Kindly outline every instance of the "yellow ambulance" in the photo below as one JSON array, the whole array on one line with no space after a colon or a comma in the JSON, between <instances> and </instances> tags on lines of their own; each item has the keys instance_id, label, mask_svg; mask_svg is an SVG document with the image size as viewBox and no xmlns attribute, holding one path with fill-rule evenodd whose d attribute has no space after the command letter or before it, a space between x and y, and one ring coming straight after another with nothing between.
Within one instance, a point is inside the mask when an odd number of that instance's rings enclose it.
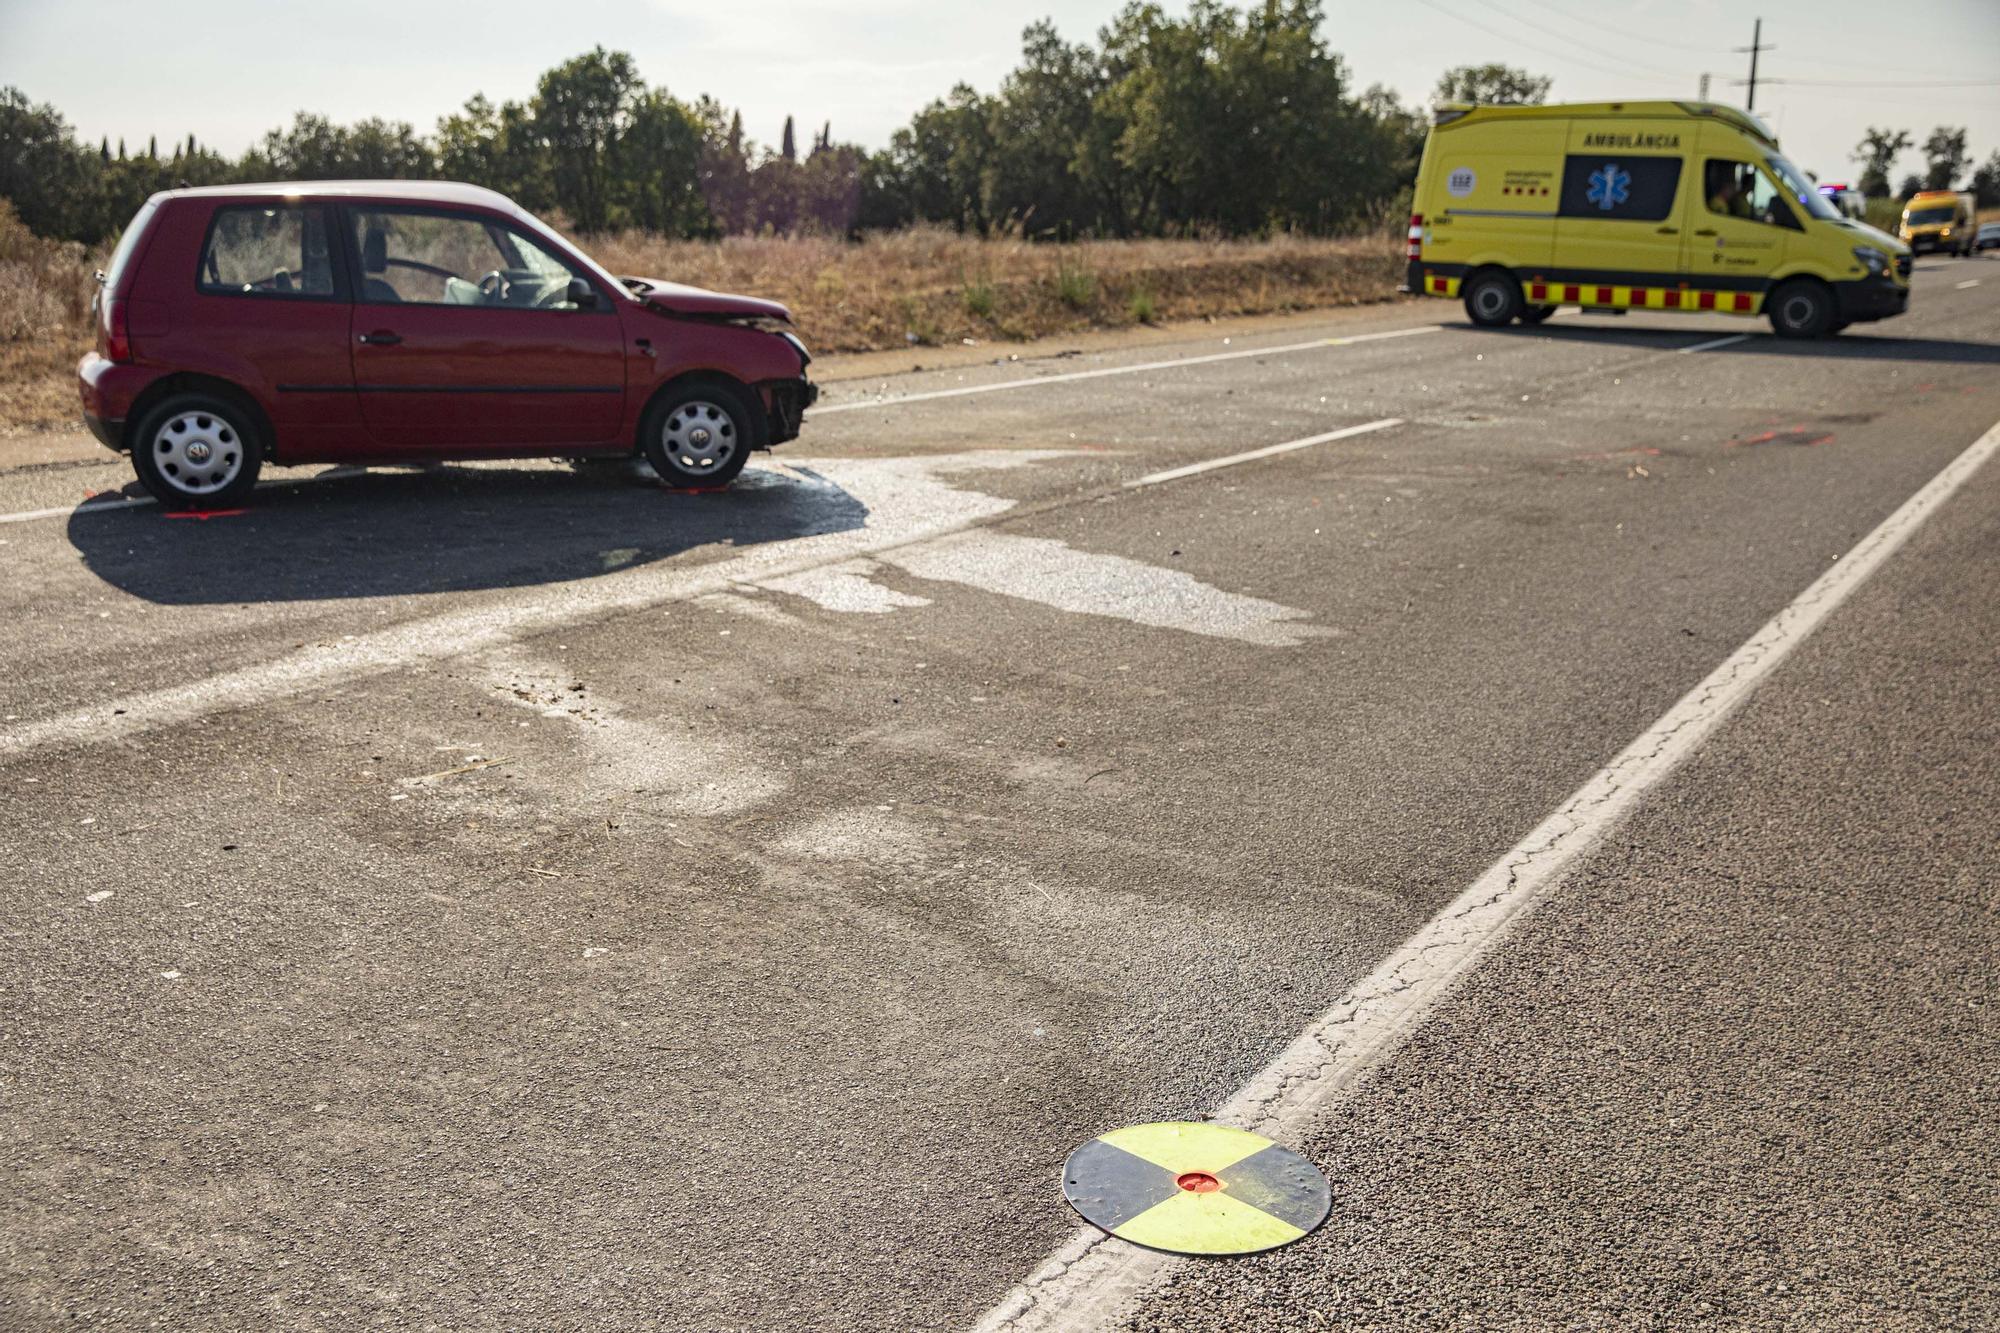
<instances>
[{"instance_id":1,"label":"yellow ambulance","mask_svg":"<svg viewBox=\"0 0 2000 1333\"><path fill-rule=\"evenodd\" d=\"M1771 131L1751 114L1715 103L1657 101L1536 106L1440 106L1424 149L1409 228L1407 291L1462 300L1471 319L1482 326L1541 322L1562 305L1593 311L1684 311L1767 316L1781 337L1815 337L1906 311L1911 250L1887 234L1841 215L1780 152Z\"/></svg>"},{"instance_id":2,"label":"yellow ambulance","mask_svg":"<svg viewBox=\"0 0 2000 1333\"><path fill-rule=\"evenodd\" d=\"M1975 197L1970 193L1942 190L1920 192L1911 197L1901 215L1900 238L1916 252L1940 250L1964 256L1975 254L1977 227Z\"/></svg>"}]
</instances>

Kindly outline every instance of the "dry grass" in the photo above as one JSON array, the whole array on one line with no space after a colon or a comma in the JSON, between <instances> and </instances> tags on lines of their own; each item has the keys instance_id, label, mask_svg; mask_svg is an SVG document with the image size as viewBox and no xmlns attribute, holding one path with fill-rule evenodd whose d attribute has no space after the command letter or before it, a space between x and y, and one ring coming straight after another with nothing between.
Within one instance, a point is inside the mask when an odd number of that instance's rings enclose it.
<instances>
[{"instance_id":1,"label":"dry grass","mask_svg":"<svg viewBox=\"0 0 2000 1333\"><path fill-rule=\"evenodd\" d=\"M1400 246L1385 240L1276 239L1258 242L1175 240L1038 245L1016 240L979 240L936 228L919 228L851 243L816 237L737 237L717 243L674 241L643 232L587 237L584 247L613 271L768 297L789 304L814 351L856 351L990 339L1023 340L1078 330L1357 304L1387 299L1403 273ZM88 317L91 272L106 256L32 237L0 200L0 432L76 424L74 365L92 343Z\"/></svg>"},{"instance_id":2,"label":"dry grass","mask_svg":"<svg viewBox=\"0 0 2000 1333\"><path fill-rule=\"evenodd\" d=\"M988 339L1024 340L1083 329L1228 315L1258 314L1377 301L1390 297L1403 272L1400 247L1385 240L1313 240L1288 237L1256 242L1175 240L1095 241L1058 245L970 238L942 228L916 228L852 243L813 237L733 237L718 243L679 242L637 232L589 237L585 248L613 271L768 297L790 305L810 346L833 352Z\"/></svg>"},{"instance_id":3,"label":"dry grass","mask_svg":"<svg viewBox=\"0 0 2000 1333\"><path fill-rule=\"evenodd\" d=\"M104 258L90 255L80 246L41 240L20 224L9 202L0 198L0 429L74 423L79 409L73 377L75 363L90 346L88 315L92 271Z\"/></svg>"}]
</instances>

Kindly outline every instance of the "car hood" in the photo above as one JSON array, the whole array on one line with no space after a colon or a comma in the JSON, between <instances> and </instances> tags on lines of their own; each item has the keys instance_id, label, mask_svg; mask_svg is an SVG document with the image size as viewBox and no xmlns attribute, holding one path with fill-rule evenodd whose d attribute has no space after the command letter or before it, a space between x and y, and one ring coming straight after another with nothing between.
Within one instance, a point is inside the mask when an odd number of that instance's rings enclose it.
<instances>
[{"instance_id":1,"label":"car hood","mask_svg":"<svg viewBox=\"0 0 2000 1333\"><path fill-rule=\"evenodd\" d=\"M669 314L714 319L773 319L791 322L791 315L787 307L777 302L746 296L709 291L701 288L641 277L621 277L620 281L640 300Z\"/></svg>"}]
</instances>

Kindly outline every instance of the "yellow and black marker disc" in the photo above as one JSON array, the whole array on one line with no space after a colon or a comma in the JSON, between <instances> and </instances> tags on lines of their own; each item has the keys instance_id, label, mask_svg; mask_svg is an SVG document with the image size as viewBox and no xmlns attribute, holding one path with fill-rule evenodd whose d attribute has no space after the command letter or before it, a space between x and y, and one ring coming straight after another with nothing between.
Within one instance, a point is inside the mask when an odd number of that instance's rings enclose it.
<instances>
[{"instance_id":1,"label":"yellow and black marker disc","mask_svg":"<svg viewBox=\"0 0 2000 1333\"><path fill-rule=\"evenodd\" d=\"M1065 1161L1064 1197L1085 1220L1124 1240L1167 1252L1213 1255L1248 1254L1283 1246L1306 1236L1324 1221L1330 1210L1330 1188L1324 1176L1303 1157L1253 1133L1216 1124L1167 1122L1121 1128L1078 1147Z\"/></svg>"}]
</instances>

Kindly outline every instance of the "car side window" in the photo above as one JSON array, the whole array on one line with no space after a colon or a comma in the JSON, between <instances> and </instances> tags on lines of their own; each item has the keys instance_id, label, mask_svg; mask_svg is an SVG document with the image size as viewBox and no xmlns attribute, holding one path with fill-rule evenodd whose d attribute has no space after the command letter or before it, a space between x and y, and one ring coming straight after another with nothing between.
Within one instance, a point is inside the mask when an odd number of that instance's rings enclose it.
<instances>
[{"instance_id":1,"label":"car side window","mask_svg":"<svg viewBox=\"0 0 2000 1333\"><path fill-rule=\"evenodd\" d=\"M1722 159L1707 159L1704 168L1704 193L1710 213L1799 230L1803 228L1785 200L1783 193L1767 174L1751 163Z\"/></svg>"},{"instance_id":2,"label":"car side window","mask_svg":"<svg viewBox=\"0 0 2000 1333\"><path fill-rule=\"evenodd\" d=\"M327 298L338 294L325 211L311 206L227 206L216 209L205 240L197 275L198 289L204 293L290 298Z\"/></svg>"},{"instance_id":3,"label":"car side window","mask_svg":"<svg viewBox=\"0 0 2000 1333\"><path fill-rule=\"evenodd\" d=\"M362 302L559 310L575 308L569 299L570 282L582 276L520 232L490 219L463 214L410 210L356 210L349 214L356 253L361 261Z\"/></svg>"}]
</instances>

